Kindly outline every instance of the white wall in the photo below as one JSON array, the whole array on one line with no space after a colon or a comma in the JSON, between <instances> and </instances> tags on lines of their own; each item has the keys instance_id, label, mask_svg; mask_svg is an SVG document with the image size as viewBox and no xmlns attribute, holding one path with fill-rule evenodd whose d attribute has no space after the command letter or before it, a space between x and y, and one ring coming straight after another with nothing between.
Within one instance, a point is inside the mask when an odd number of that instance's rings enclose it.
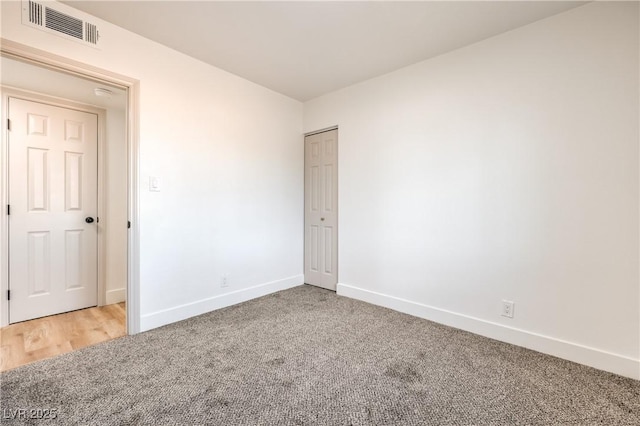
<instances>
[{"instance_id":1,"label":"white wall","mask_svg":"<svg viewBox=\"0 0 640 426\"><path fill-rule=\"evenodd\" d=\"M126 114L125 109L109 108L106 112L106 176L107 184L105 197L106 219L103 223L106 231L105 276L106 304L118 303L126 300L127 273L127 223L128 219L127 208L127 151L126 128Z\"/></svg>"},{"instance_id":2,"label":"white wall","mask_svg":"<svg viewBox=\"0 0 640 426\"><path fill-rule=\"evenodd\" d=\"M19 2L2 2L1 37L140 80L140 289L141 329L145 330L278 289L302 283L302 221L303 185L302 104L95 18L90 19L99 25L102 43L99 50L22 25ZM147 192L149 175L161 178L161 192ZM229 274L229 288L219 288L220 274ZM57 4L57 9L72 11L67 5Z\"/></svg>"},{"instance_id":3,"label":"white wall","mask_svg":"<svg viewBox=\"0 0 640 426\"><path fill-rule=\"evenodd\" d=\"M339 124L339 294L367 300L499 339L640 379L639 208L638 3L593 3L305 103L305 132ZM500 317L501 299L515 301L515 318Z\"/></svg>"}]
</instances>

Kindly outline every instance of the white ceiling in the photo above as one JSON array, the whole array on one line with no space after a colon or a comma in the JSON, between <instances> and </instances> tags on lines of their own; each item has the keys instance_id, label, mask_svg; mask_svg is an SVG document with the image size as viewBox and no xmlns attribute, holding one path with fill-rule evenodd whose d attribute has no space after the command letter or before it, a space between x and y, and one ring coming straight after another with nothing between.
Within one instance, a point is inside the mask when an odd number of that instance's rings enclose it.
<instances>
[{"instance_id":1,"label":"white ceiling","mask_svg":"<svg viewBox=\"0 0 640 426\"><path fill-rule=\"evenodd\" d=\"M0 60L0 82L5 86L41 93L107 109L111 108L120 109L125 109L127 104L126 90L96 83L96 82L61 72L59 72L2 56ZM95 96L94 89L99 87L109 89L112 93L111 98Z\"/></svg>"},{"instance_id":2,"label":"white ceiling","mask_svg":"<svg viewBox=\"0 0 640 426\"><path fill-rule=\"evenodd\" d=\"M303 101L400 68L573 8L586 2L548 1L416 1L337 2L321 1L282 2L261 1L257 2L179 1L73 1L63 2L86 12L290 97Z\"/></svg>"}]
</instances>

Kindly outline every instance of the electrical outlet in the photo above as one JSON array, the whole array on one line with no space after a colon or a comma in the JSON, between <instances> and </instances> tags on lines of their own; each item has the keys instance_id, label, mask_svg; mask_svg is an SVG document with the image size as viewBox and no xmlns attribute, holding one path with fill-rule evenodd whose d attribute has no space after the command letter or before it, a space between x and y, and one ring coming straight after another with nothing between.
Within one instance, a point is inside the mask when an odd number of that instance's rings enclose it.
<instances>
[{"instance_id":1,"label":"electrical outlet","mask_svg":"<svg viewBox=\"0 0 640 426\"><path fill-rule=\"evenodd\" d=\"M501 315L505 317L512 318L513 318L514 314L514 302L512 301L502 300L502 310Z\"/></svg>"},{"instance_id":2,"label":"electrical outlet","mask_svg":"<svg viewBox=\"0 0 640 426\"><path fill-rule=\"evenodd\" d=\"M220 287L224 288L229 286L228 280L228 276L227 274L223 274L221 277L220 282Z\"/></svg>"}]
</instances>

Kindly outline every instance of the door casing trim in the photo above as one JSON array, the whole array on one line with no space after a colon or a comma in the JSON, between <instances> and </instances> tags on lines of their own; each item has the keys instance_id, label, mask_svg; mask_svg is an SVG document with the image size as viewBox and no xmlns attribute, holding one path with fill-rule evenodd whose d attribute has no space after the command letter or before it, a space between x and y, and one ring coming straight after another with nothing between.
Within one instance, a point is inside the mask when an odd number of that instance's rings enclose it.
<instances>
[{"instance_id":1,"label":"door casing trim","mask_svg":"<svg viewBox=\"0 0 640 426\"><path fill-rule=\"evenodd\" d=\"M332 126L318 130L313 131L305 133L304 136L304 137L311 136L317 134L323 133L335 130L338 130L338 126L336 125L334 126Z\"/></svg>"}]
</instances>

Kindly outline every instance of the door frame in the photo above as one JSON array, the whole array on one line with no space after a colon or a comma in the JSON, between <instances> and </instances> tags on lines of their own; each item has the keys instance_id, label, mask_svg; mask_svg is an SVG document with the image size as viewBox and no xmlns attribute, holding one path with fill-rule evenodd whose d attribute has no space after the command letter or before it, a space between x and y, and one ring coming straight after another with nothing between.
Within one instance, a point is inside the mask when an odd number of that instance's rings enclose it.
<instances>
[{"instance_id":1,"label":"door frame","mask_svg":"<svg viewBox=\"0 0 640 426\"><path fill-rule=\"evenodd\" d=\"M339 126L337 125L332 126L304 133L302 138L303 148L303 184L304 188L303 195L303 263L303 275L306 270L306 252L307 248L306 231L306 168L307 164L306 157L306 137L335 130L338 131L338 141L339 141ZM338 142L336 155L336 175L338 180L337 191L338 204L336 210L336 225L337 229L336 234L336 255L337 259L336 266L336 293L339 280L339 275L340 271L339 266L340 262L339 255L340 251L339 244L339 234L340 230L339 221L339 210L340 206L339 193L339 177L340 173L339 166L339 158L340 160L339 149L340 143ZM306 278L302 279L306 284Z\"/></svg>"},{"instance_id":2,"label":"door frame","mask_svg":"<svg viewBox=\"0 0 640 426\"><path fill-rule=\"evenodd\" d=\"M21 89L0 85L0 90L2 94L2 104L4 111L8 111L10 98L24 100L88 113L97 115L98 124L97 129L97 205L96 216L103 221L98 229L97 236L97 300L98 306L104 306L106 302L106 244L105 231L109 223L106 212L106 168L107 164L106 149L106 110L66 99ZM6 157L7 161L2 163L3 168L9 176L8 149L9 134L5 130L2 145L2 151L7 153ZM7 267L7 287L1 286L0 294L7 294L4 292L10 288L9 271ZM2 313L6 318L8 325L10 318L10 312L3 309ZM11 235L7 232L6 238L8 243ZM7 205L9 195L7 190ZM9 226L9 221L7 221L7 231ZM10 255L9 250L6 255ZM2 324L6 324L3 319ZM6 121L4 125L6 130Z\"/></svg>"},{"instance_id":3,"label":"door frame","mask_svg":"<svg viewBox=\"0 0 640 426\"><path fill-rule=\"evenodd\" d=\"M126 316L127 334L135 334L140 332L140 298L139 241L140 237L139 216L139 90L140 82L135 79L60 56L0 37L0 55L42 67L92 80L99 84L125 89L127 93L126 124L127 164L127 188L128 220L130 224L127 241L127 251ZM0 295L0 327L8 325L8 304L6 291L8 287L8 218L6 206L8 202L8 190L7 121L2 119L2 142L0 148L0 161L3 171L0 175L0 229L2 236L0 240L0 287L3 291ZM104 201L99 194L99 202Z\"/></svg>"}]
</instances>

